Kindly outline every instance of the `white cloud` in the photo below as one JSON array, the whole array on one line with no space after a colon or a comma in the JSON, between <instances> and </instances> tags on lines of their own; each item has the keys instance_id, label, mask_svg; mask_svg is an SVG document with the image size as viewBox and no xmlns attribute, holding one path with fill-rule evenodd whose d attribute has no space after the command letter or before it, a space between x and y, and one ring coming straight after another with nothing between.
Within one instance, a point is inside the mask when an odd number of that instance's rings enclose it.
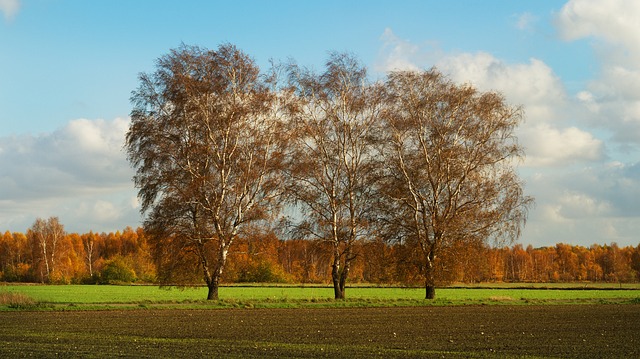
<instances>
[{"instance_id":1,"label":"white cloud","mask_svg":"<svg viewBox=\"0 0 640 359\"><path fill-rule=\"evenodd\" d=\"M640 2L624 0L570 0L557 15L556 23L561 36L564 40L571 41L588 37L594 37L615 45L620 45L633 51L635 55L640 55L640 28L637 23L640 18Z\"/></svg>"},{"instance_id":2,"label":"white cloud","mask_svg":"<svg viewBox=\"0 0 640 359\"><path fill-rule=\"evenodd\" d=\"M561 81L554 73L552 69L543 62L537 59L530 59L529 63L519 64L508 64L487 53L472 54L466 53L444 57L435 64L438 68L451 76L453 80L461 83L468 82L482 90L496 90L504 93L511 103L522 104L528 107L543 107L561 106L566 100L566 95Z\"/></svg>"},{"instance_id":3,"label":"white cloud","mask_svg":"<svg viewBox=\"0 0 640 359\"><path fill-rule=\"evenodd\" d=\"M612 135L613 139L623 146L631 146L640 147L640 25L640 2L636 1L613 0L607 1L573 0L568 2L556 16L556 26L561 37L567 41L576 41L590 38L595 53L601 61L601 68L597 77L593 79L585 90L590 94L588 120L589 124L609 131Z\"/></svg>"},{"instance_id":4,"label":"white cloud","mask_svg":"<svg viewBox=\"0 0 640 359\"><path fill-rule=\"evenodd\" d=\"M560 212L564 218L595 218L607 216L611 213L611 204L606 201L598 200L587 194L574 191L567 191L558 199L558 203L560 203Z\"/></svg>"},{"instance_id":5,"label":"white cloud","mask_svg":"<svg viewBox=\"0 0 640 359\"><path fill-rule=\"evenodd\" d=\"M48 134L15 136L0 138L0 148L4 148L0 160L0 168L10 168L1 180L11 185L0 189L0 198L10 199L23 198L35 198L65 196L71 193L75 193L112 190L116 188L120 189L130 185L131 172L122 149L128 121L121 119L110 121L96 120L92 121L81 119L68 122L66 126Z\"/></svg>"},{"instance_id":6,"label":"white cloud","mask_svg":"<svg viewBox=\"0 0 640 359\"><path fill-rule=\"evenodd\" d=\"M515 26L518 30L525 31L529 31L533 30L535 23L539 20L536 16L529 12L525 12L516 16Z\"/></svg>"},{"instance_id":7,"label":"white cloud","mask_svg":"<svg viewBox=\"0 0 640 359\"><path fill-rule=\"evenodd\" d=\"M119 118L109 122L102 120L95 120L91 121L86 119L80 119L72 121L65 127L64 131L69 138L77 140L77 143L83 151L106 154L112 152L115 147L122 146L123 136L127 130L128 122L124 119Z\"/></svg>"},{"instance_id":8,"label":"white cloud","mask_svg":"<svg viewBox=\"0 0 640 359\"><path fill-rule=\"evenodd\" d=\"M132 196L132 198L131 196L128 203L132 209L137 209L140 207L140 203L138 197L136 196Z\"/></svg>"},{"instance_id":9,"label":"white cloud","mask_svg":"<svg viewBox=\"0 0 640 359\"><path fill-rule=\"evenodd\" d=\"M133 172L128 163L123 149L124 139L129 124L128 120L119 118L110 121L80 119L71 121L52 133L4 137L0 137L0 166L3 170L0 176L0 230L8 229L22 232L38 217L59 216L69 230L113 230L129 225L136 226L140 219L131 197L135 197L135 191L131 180Z\"/></svg>"},{"instance_id":10,"label":"white cloud","mask_svg":"<svg viewBox=\"0 0 640 359\"><path fill-rule=\"evenodd\" d=\"M538 204L531 214L522 239L526 243L536 243L540 245L552 245L560 241L584 245L609 243L614 241L624 245L637 245L640 240L640 208L636 200L640 197L640 163L628 165L615 161L601 165L583 168L557 168L552 171L538 172L525 178L527 192L535 197Z\"/></svg>"},{"instance_id":11,"label":"white cloud","mask_svg":"<svg viewBox=\"0 0 640 359\"><path fill-rule=\"evenodd\" d=\"M485 52L448 54L439 49L434 43L414 44L409 41L398 38L391 29L387 28L381 38L383 44L377 60L377 70L385 72L396 70L418 70L435 66L441 71L450 75L453 80L462 83L470 83L483 90L497 90L505 94L511 102L528 105L533 104L553 105L564 101L566 97L562 83L550 67L540 60L532 58L527 64L508 64Z\"/></svg>"},{"instance_id":12,"label":"white cloud","mask_svg":"<svg viewBox=\"0 0 640 359\"><path fill-rule=\"evenodd\" d=\"M559 213L554 213L555 210L559 212L563 209L546 206L549 208L542 208L534 218L529 218L522 240L525 243L531 243L535 246L553 246L557 243L566 243L576 245L588 246L592 244L606 244L615 242L623 246L637 246L640 239L637 234L640 230L640 222L623 218L609 217L596 217L588 219L566 219ZM553 219L553 215L559 215L560 218Z\"/></svg>"},{"instance_id":13,"label":"white cloud","mask_svg":"<svg viewBox=\"0 0 640 359\"><path fill-rule=\"evenodd\" d=\"M92 221L105 222L112 222L119 219L122 214L118 207L114 203L101 199L90 202L81 202L75 212L80 219Z\"/></svg>"},{"instance_id":14,"label":"white cloud","mask_svg":"<svg viewBox=\"0 0 640 359\"><path fill-rule=\"evenodd\" d=\"M593 137L590 133L581 130L575 127L570 127L563 129L554 128L545 123L534 127L528 127L522 130L520 138L526 150L527 156L526 155L525 165L530 167L557 166L564 166L583 161L598 161L604 158L604 146L602 141Z\"/></svg>"},{"instance_id":15,"label":"white cloud","mask_svg":"<svg viewBox=\"0 0 640 359\"><path fill-rule=\"evenodd\" d=\"M20 1L18 0L0 0L0 12L3 12L6 20L12 20L20 9Z\"/></svg>"}]
</instances>

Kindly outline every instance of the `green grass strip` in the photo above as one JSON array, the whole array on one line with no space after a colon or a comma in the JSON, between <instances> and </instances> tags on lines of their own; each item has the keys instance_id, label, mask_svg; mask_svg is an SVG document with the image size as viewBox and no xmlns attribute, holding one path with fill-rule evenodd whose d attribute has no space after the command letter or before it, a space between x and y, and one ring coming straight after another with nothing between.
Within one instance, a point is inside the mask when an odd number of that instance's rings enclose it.
<instances>
[{"instance_id":1,"label":"green grass strip","mask_svg":"<svg viewBox=\"0 0 640 359\"><path fill-rule=\"evenodd\" d=\"M0 287L1 298L11 298L0 304L1 310L54 309L74 310L81 309L133 309L156 308L276 308L319 307L375 307L398 306L461 305L516 305L537 304L640 303L640 290L564 289L516 288L439 288L436 293L437 299L432 301L424 300L424 290L420 288L377 287L359 287L347 288L347 301L334 301L332 288L324 287L267 286L263 287L255 286L244 287L232 286L220 288L220 301L205 301L207 289L202 287L181 289L177 288L160 288L156 286L69 285L8 285Z\"/></svg>"}]
</instances>

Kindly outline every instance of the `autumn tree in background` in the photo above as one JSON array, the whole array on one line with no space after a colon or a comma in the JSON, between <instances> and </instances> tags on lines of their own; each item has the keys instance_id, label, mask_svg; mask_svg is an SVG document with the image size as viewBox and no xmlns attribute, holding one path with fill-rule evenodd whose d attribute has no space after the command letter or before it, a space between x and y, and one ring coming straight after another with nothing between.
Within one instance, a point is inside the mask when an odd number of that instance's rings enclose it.
<instances>
[{"instance_id":1,"label":"autumn tree in background","mask_svg":"<svg viewBox=\"0 0 640 359\"><path fill-rule=\"evenodd\" d=\"M144 224L158 267L158 279L164 283L188 283L193 281L195 271L199 270L209 289L207 299L217 299L219 284L230 247L248 224L264 223L278 213L279 200L277 196L281 183L282 146L285 142L278 116L278 97L261 76L259 68L251 58L232 45L226 44L212 50L184 45L157 60L155 73L139 75L140 86L132 94L133 109L131 113L132 122L126 137L127 156L136 171L134 179L146 218Z\"/></svg>"},{"instance_id":2,"label":"autumn tree in background","mask_svg":"<svg viewBox=\"0 0 640 359\"><path fill-rule=\"evenodd\" d=\"M31 260L31 255L27 241L28 241L27 237L22 233L11 233L7 231L0 238L0 280L5 281L15 281L24 280L27 276L28 268L29 270L28 264Z\"/></svg>"},{"instance_id":3,"label":"autumn tree in background","mask_svg":"<svg viewBox=\"0 0 640 359\"><path fill-rule=\"evenodd\" d=\"M32 226L28 229L27 234L28 242L32 250L33 265L32 269L40 281L45 282L51 282L54 274L58 268L60 246L66 234L64 230L64 226L60 223L58 217L51 217L46 220L41 218L37 218Z\"/></svg>"},{"instance_id":4,"label":"autumn tree in background","mask_svg":"<svg viewBox=\"0 0 640 359\"><path fill-rule=\"evenodd\" d=\"M638 246L632 251L630 260L631 262L630 267L634 270L636 275L635 276L634 280L639 281L640 281L640 244L638 244Z\"/></svg>"},{"instance_id":5,"label":"autumn tree in background","mask_svg":"<svg viewBox=\"0 0 640 359\"><path fill-rule=\"evenodd\" d=\"M252 229L247 229L244 235L236 240L231 248L229 255L229 262L226 268L224 277L225 281L231 282L248 283L282 283L294 281L292 277L285 271L279 258L279 252L284 243L272 232L265 232L263 228L255 227Z\"/></svg>"},{"instance_id":6,"label":"autumn tree in background","mask_svg":"<svg viewBox=\"0 0 640 359\"><path fill-rule=\"evenodd\" d=\"M84 253L84 260L88 269L90 277L93 277L94 273L93 269L97 258L96 253L95 247L97 235L92 232L82 234L81 241L83 245Z\"/></svg>"},{"instance_id":7,"label":"autumn tree in background","mask_svg":"<svg viewBox=\"0 0 640 359\"><path fill-rule=\"evenodd\" d=\"M468 85L456 85L436 70L417 72L395 72L389 74L385 85L387 105L384 114L386 142L383 152L387 183L382 187L386 196L386 227L392 237L412 244L421 252L427 300L435 297L435 262L438 255L446 248L463 243L473 244L493 240L515 240L519 235L532 200L523 194L523 187L513 165L523 155L513 131L521 121L522 113L519 108L508 106L501 95L491 92L482 93Z\"/></svg>"},{"instance_id":8,"label":"autumn tree in background","mask_svg":"<svg viewBox=\"0 0 640 359\"><path fill-rule=\"evenodd\" d=\"M279 261L283 269L292 279L294 283L324 283L330 276L330 263L332 262L330 258L331 254L327 255L327 243L316 240L292 239L288 239L281 242L278 253Z\"/></svg>"},{"instance_id":9,"label":"autumn tree in background","mask_svg":"<svg viewBox=\"0 0 640 359\"><path fill-rule=\"evenodd\" d=\"M292 146L287 168L289 177L288 193L301 212L301 218L295 225L297 236L328 243L332 254L331 275L336 300L345 298L345 286L352 262L358 256L354 251L354 243L365 237L370 226L374 185L379 171L375 165L373 152L381 101L379 87L368 82L365 68L351 55L334 53L329 57L324 73L318 74L294 65L290 67L289 76L297 95L296 102L291 108L290 119Z\"/></svg>"}]
</instances>

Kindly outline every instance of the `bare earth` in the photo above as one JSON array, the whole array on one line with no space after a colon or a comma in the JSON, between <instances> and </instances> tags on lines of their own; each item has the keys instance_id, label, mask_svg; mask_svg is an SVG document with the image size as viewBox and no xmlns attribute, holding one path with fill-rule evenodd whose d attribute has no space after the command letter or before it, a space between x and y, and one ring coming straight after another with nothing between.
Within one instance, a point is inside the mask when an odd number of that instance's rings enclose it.
<instances>
[{"instance_id":1,"label":"bare earth","mask_svg":"<svg viewBox=\"0 0 640 359\"><path fill-rule=\"evenodd\" d=\"M222 310L151 310L40 312L0 312L0 357L133 357L137 358L180 357L301 357L362 358L378 357L391 358L543 357L572 358L640 358L640 305L487 306L336 309L244 309Z\"/></svg>"}]
</instances>

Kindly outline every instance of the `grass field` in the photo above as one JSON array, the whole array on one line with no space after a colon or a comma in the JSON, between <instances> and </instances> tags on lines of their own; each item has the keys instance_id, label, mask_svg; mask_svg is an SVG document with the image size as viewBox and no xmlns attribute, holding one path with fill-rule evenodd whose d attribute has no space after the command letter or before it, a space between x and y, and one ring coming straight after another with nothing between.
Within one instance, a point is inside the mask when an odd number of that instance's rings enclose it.
<instances>
[{"instance_id":1,"label":"grass field","mask_svg":"<svg viewBox=\"0 0 640 359\"><path fill-rule=\"evenodd\" d=\"M629 285L625 288L603 286L590 288L579 285L548 286L544 288L510 285L489 288L481 286L471 287L439 288L436 293L437 299L433 301L424 300L424 288L374 287L357 287L347 288L347 301L336 301L332 299L333 289L328 287L310 286L227 286L220 288L220 301L205 301L207 290L203 287L179 289L174 287L166 289L155 286L56 285L0 285L0 293L10 294L15 300L0 300L0 310L23 309L108 309L113 307L168 308L183 308L274 307L286 308L291 307L334 307L417 306L440 305L501 304L519 305L528 304L587 304L610 303L640 303L640 288L636 285Z\"/></svg>"}]
</instances>

